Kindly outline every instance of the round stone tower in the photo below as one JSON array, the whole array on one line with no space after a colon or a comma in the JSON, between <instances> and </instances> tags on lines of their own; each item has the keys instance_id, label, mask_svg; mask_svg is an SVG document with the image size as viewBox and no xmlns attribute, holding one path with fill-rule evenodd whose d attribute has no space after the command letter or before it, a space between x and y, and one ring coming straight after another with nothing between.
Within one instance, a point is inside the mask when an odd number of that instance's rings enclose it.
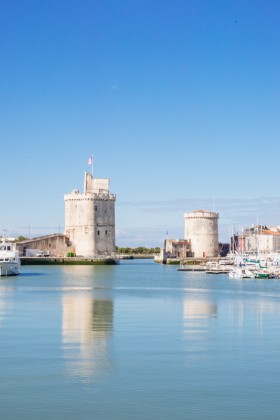
<instances>
[{"instance_id":1,"label":"round stone tower","mask_svg":"<svg viewBox=\"0 0 280 420\"><path fill-rule=\"evenodd\" d=\"M191 242L191 249L193 256L199 258L210 257L214 257L218 256L219 252L218 237L218 221L219 215L218 213L204 210L198 210L184 214L185 224L185 239Z\"/></svg>"},{"instance_id":2,"label":"round stone tower","mask_svg":"<svg viewBox=\"0 0 280 420\"><path fill-rule=\"evenodd\" d=\"M93 178L92 174L86 172L84 182L84 193L80 193L77 189L73 190L71 194L64 195L65 207L65 233L71 242L78 256L91 257L96 257L100 255L112 255L115 251L115 206L116 196L109 192L109 178Z\"/></svg>"}]
</instances>

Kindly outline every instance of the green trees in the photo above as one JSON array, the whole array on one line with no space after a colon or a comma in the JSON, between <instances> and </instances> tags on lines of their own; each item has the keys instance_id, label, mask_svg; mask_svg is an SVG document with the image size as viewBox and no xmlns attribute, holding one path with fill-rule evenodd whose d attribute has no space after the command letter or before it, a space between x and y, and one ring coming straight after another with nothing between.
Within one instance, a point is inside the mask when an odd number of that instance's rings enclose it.
<instances>
[{"instance_id":1,"label":"green trees","mask_svg":"<svg viewBox=\"0 0 280 420\"><path fill-rule=\"evenodd\" d=\"M26 240L27 238L21 235L16 239L16 242L18 242Z\"/></svg>"},{"instance_id":2,"label":"green trees","mask_svg":"<svg viewBox=\"0 0 280 420\"><path fill-rule=\"evenodd\" d=\"M146 255L157 254L160 252L160 248L159 247L149 248L141 246L139 247L134 248L126 247L117 247L116 245L116 251L118 254L131 255Z\"/></svg>"}]
</instances>

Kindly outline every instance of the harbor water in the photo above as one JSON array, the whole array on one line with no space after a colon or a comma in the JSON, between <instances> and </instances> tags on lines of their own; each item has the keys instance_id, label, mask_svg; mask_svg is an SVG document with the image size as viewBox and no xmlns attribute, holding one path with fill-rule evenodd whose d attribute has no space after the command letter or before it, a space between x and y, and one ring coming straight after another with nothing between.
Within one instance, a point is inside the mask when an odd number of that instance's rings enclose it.
<instances>
[{"instance_id":1,"label":"harbor water","mask_svg":"<svg viewBox=\"0 0 280 420\"><path fill-rule=\"evenodd\" d=\"M0 392L0 418L20 420L73 419L280 419L280 280L251 279L241 280L230 280L227 275L208 275L202 272L181 272L174 266L156 264L151 260L127 260L116 266L23 266L21 276L0 278L0 369L1 373Z\"/></svg>"}]
</instances>

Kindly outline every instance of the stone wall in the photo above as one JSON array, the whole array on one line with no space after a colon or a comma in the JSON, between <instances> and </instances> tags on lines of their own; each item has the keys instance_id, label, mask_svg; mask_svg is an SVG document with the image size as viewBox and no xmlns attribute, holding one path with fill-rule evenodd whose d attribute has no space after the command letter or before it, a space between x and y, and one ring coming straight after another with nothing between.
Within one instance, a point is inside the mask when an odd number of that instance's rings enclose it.
<instances>
[{"instance_id":1,"label":"stone wall","mask_svg":"<svg viewBox=\"0 0 280 420\"><path fill-rule=\"evenodd\" d=\"M45 253L55 257L64 257L67 253L72 251L72 247L70 242L66 236L62 234L52 234L54 235L49 235L31 239L19 242L16 245L16 247L19 252L21 256L25 256L27 248L28 249L40 250Z\"/></svg>"}]
</instances>

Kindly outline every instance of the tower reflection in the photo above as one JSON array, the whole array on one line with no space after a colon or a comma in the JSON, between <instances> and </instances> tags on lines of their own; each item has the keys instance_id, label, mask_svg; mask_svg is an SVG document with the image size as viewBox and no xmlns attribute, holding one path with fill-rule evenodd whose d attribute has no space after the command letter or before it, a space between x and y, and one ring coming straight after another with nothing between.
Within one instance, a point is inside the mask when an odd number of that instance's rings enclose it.
<instances>
[{"instance_id":1,"label":"tower reflection","mask_svg":"<svg viewBox=\"0 0 280 420\"><path fill-rule=\"evenodd\" d=\"M185 299L184 302L184 319L185 321L194 320L203 320L209 318L216 317L217 315L218 310L217 309L217 305L207 300L203 300Z\"/></svg>"},{"instance_id":2,"label":"tower reflection","mask_svg":"<svg viewBox=\"0 0 280 420\"><path fill-rule=\"evenodd\" d=\"M210 333L213 322L217 317L218 311L217 305L210 301L205 299L196 299L189 297L184 299L183 308L183 333L184 339L187 345L186 350L189 361L201 359L206 357L207 352L206 352L208 344L208 334Z\"/></svg>"},{"instance_id":3,"label":"tower reflection","mask_svg":"<svg viewBox=\"0 0 280 420\"><path fill-rule=\"evenodd\" d=\"M75 376L94 379L94 377L105 374L108 370L111 362L110 353L111 345L110 340L113 327L113 302L109 299L95 299L91 296L82 293L78 295L76 294L65 295L62 300L63 312L62 328L63 348L65 352L68 370L71 376Z\"/></svg>"}]
</instances>

